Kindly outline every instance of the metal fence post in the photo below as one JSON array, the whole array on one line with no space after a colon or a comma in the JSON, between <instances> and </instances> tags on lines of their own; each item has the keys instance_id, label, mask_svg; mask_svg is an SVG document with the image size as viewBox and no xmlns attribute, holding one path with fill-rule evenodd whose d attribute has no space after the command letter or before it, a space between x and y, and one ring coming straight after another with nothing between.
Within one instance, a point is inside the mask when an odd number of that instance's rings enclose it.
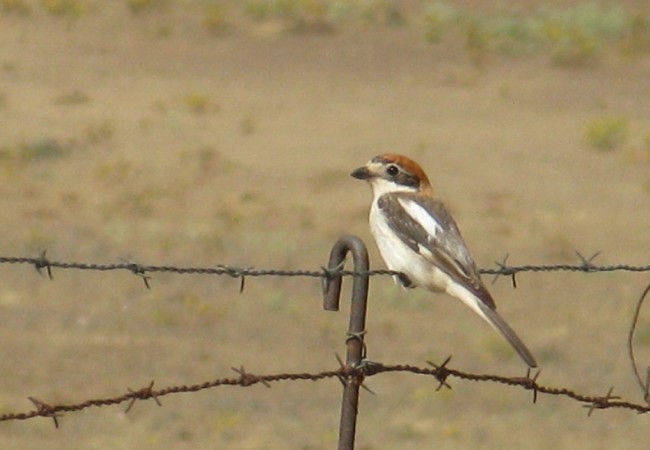
<instances>
[{"instance_id":1,"label":"metal fence post","mask_svg":"<svg viewBox=\"0 0 650 450\"><path fill-rule=\"evenodd\" d=\"M334 271L343 267L347 253L352 253L355 272L362 273L353 277L350 319L346 342L347 349L346 356L346 368L357 368L365 357L365 348L364 339L369 279L369 261L367 249L362 240L355 236L348 235L342 237L336 242L331 251L328 267L328 271ZM363 375L354 372L343 379L344 387L341 411L338 450L352 450L354 446L359 395L359 389L363 380ZM325 310L338 311L340 302L340 293L342 278L340 274L334 274L325 280L323 305Z\"/></svg>"}]
</instances>

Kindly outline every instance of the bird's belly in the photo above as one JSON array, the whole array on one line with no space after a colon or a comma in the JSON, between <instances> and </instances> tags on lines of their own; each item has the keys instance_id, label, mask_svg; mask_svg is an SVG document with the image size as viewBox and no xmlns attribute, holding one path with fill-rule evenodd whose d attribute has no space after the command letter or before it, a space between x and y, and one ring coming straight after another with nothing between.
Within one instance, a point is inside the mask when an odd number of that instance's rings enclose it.
<instances>
[{"instance_id":1,"label":"bird's belly","mask_svg":"<svg viewBox=\"0 0 650 450\"><path fill-rule=\"evenodd\" d=\"M371 210L371 231L383 260L390 270L398 271L404 273L409 279L413 285L423 287L433 291L445 291L450 280L450 277L408 246L394 233L390 227L381 216L372 217L374 212Z\"/></svg>"}]
</instances>

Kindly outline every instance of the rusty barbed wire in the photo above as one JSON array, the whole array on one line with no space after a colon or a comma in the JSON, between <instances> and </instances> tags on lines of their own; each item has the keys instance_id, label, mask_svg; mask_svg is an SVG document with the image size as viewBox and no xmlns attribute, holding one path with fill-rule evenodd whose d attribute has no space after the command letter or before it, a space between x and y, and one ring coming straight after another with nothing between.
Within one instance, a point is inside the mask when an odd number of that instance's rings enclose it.
<instances>
[{"instance_id":1,"label":"rusty barbed wire","mask_svg":"<svg viewBox=\"0 0 650 450\"><path fill-rule=\"evenodd\" d=\"M589 416L594 410L616 408L634 411L641 414L650 412L650 405L631 402L612 395L612 388L604 395L585 394L576 392L568 388L542 385L538 381L540 371L536 372L532 377L530 373L522 377L508 377L499 375L470 373L447 367L448 359L441 366L429 362L429 367L401 364L393 365L367 361L357 367L342 364L338 369L311 373L304 372L258 375L248 372L242 367L232 369L239 375L235 377L220 378L195 384L171 386L155 390L153 381L138 390L128 388L126 393L112 397L85 400L78 403L66 404L51 404L32 397L27 398L37 407L27 412L7 413L0 415L0 422L29 420L39 417L52 418L56 427L64 413L76 412L91 408L127 404L125 411L130 411L135 402L153 399L161 407L161 398L172 394L191 393L226 386L250 387L260 384L270 387L274 384L281 382L308 381L316 382L333 378L343 380L349 377L359 377L363 379L386 373L407 373L432 377L438 384L437 389L444 387L451 388L447 379L454 378L467 381L494 383L523 388L533 393L532 399L535 404L540 394L565 397L581 403L589 410Z\"/></svg>"},{"instance_id":2,"label":"rusty barbed wire","mask_svg":"<svg viewBox=\"0 0 650 450\"><path fill-rule=\"evenodd\" d=\"M130 261L123 260L119 263L99 263L73 262L53 260L46 257L46 252L42 252L39 257L0 257L0 264L13 265L27 265L35 267L40 274L45 270L49 278L53 280L53 269L92 271L104 272L109 271L128 271L143 279L147 288L149 288L150 273L163 273L213 275L225 275L240 279L240 290L243 290L245 278L270 276L281 277L306 277L327 279L336 276L348 277L355 276L394 276L400 273L395 271L378 269L366 271L320 268L320 270L308 270L260 269L252 267L239 267L221 264L213 267L200 267L165 265L156 265L140 264ZM619 264L603 265L596 265L591 261L601 253L599 251L587 259L576 251L580 262L576 264L524 265L507 265L508 254L501 262L495 262L497 268L483 268L478 271L484 275L495 275L495 280L500 276L510 276L516 288L516 281L515 276L520 273L531 272L537 273L544 272L571 272L596 273L622 271L633 272L650 272L650 264L644 265Z\"/></svg>"},{"instance_id":3,"label":"rusty barbed wire","mask_svg":"<svg viewBox=\"0 0 650 450\"><path fill-rule=\"evenodd\" d=\"M137 401L152 399L161 407L160 398L171 394L190 393L225 386L251 387L260 383L270 388L274 383L293 381L320 381L335 377L345 385L351 384L368 389L363 383L364 379L384 373L406 373L431 377L438 382L436 389L451 388L448 379L455 378L466 381L496 383L521 388L532 392L532 402L536 402L539 394L565 397L578 402L588 409L588 416L598 409L620 408L642 413L650 412L650 402L648 398L648 382L641 379L633 356L632 339L643 300L650 289L649 285L639 300L629 335L629 350L634 369L644 394L645 404L631 402L614 395L612 386L605 395L582 394L569 388L548 386L538 383L539 370L531 376L530 369L524 377L508 377L500 375L471 373L449 368L450 357L439 365L428 361L429 367L402 364L392 365L364 360L343 363L339 358L340 368L333 370L311 373L304 372L257 375L248 372L242 367L233 369L239 376L212 380L196 384L171 386L154 390L154 381L139 389L128 388L126 393L112 397L86 400L71 404L51 404L33 397L28 397L35 409L25 412L0 414L0 422L32 419L38 417L50 417L57 428L62 414L98 407L126 404L126 412L130 411ZM244 268L222 265L211 267L189 267L166 265L143 265L127 260L113 264L103 264L49 260L44 250L39 257L0 257L0 264L17 264L30 265L53 280L53 269L86 270L99 272L126 270L142 279L148 289L152 273L163 272L182 274L226 275L240 280L240 293L244 288L246 277L274 276L322 278L325 297L336 286L340 286L341 277L355 277L355 282L366 278L363 296L367 296L367 278L371 276L398 275L399 272L387 270L367 270L367 266L355 266L355 270L343 270L345 251L337 256L328 268L322 266L320 270L293 270ZM634 272L650 272L650 265L631 265L627 264L595 265L593 261L599 253L587 258L576 252L580 264L526 265L512 266L507 264L508 255L500 262L496 262L496 268L480 269L481 273L495 276L494 281L500 276L510 276L515 288L517 284L516 275L523 272L557 272L562 271L588 273L623 271ZM348 350L356 345L365 356L364 331L348 334ZM348 251L354 247L352 240L359 239L347 236L338 242L334 249L342 242ZM356 417L345 421L342 410L341 422L356 423ZM360 240L357 247L365 247ZM352 432L350 442L355 440ZM324 309L339 309L331 306ZM344 445L338 448L353 448Z\"/></svg>"}]
</instances>

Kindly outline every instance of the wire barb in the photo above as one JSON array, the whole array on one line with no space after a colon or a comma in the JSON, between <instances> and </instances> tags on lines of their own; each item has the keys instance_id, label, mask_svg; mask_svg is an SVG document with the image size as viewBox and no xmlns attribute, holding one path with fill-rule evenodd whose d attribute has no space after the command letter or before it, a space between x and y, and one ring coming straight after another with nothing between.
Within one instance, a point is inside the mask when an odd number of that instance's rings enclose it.
<instances>
[{"instance_id":1,"label":"wire barb","mask_svg":"<svg viewBox=\"0 0 650 450\"><path fill-rule=\"evenodd\" d=\"M617 396L612 396L613 391L614 387L612 386L604 397L597 397L592 400L590 404L583 405L583 407L588 408L588 412L587 416L590 417L595 409L604 409L610 406L610 400L617 400L621 398Z\"/></svg>"},{"instance_id":2,"label":"wire barb","mask_svg":"<svg viewBox=\"0 0 650 450\"><path fill-rule=\"evenodd\" d=\"M119 259L125 263L125 268L132 272L133 274L142 279L147 289L151 289L149 281L151 278L150 276L146 275L146 271L145 267L129 260L124 258Z\"/></svg>"},{"instance_id":3,"label":"wire barb","mask_svg":"<svg viewBox=\"0 0 650 450\"><path fill-rule=\"evenodd\" d=\"M51 417L55 426L55 428L59 429L59 424L58 417L61 417L62 415L56 412L56 408L42 401L30 396L28 398L36 407L38 412L38 416L45 417Z\"/></svg>"},{"instance_id":4,"label":"wire barb","mask_svg":"<svg viewBox=\"0 0 650 450\"><path fill-rule=\"evenodd\" d=\"M36 270L40 275L43 275L42 269L45 268L49 279L53 280L51 265L50 261L46 258L46 254L47 250L42 250L41 254L40 254L39 258L35 259L33 263Z\"/></svg>"},{"instance_id":5,"label":"wire barb","mask_svg":"<svg viewBox=\"0 0 650 450\"><path fill-rule=\"evenodd\" d=\"M578 256L581 261L581 268L582 266L584 272L589 272L596 271L597 267L592 264L592 262L596 257L600 255L601 251L598 251L594 253L591 257L587 258L584 257L579 251L575 250L575 254Z\"/></svg>"},{"instance_id":6,"label":"wire barb","mask_svg":"<svg viewBox=\"0 0 650 450\"><path fill-rule=\"evenodd\" d=\"M133 390L130 388L127 389L131 398L131 400L125 409L125 413L128 413L130 411L137 400L145 400L153 398L153 399L159 407L162 407L162 404L158 398L157 394L153 389L154 383L153 379L149 384L149 385L138 390Z\"/></svg>"},{"instance_id":7,"label":"wire barb","mask_svg":"<svg viewBox=\"0 0 650 450\"><path fill-rule=\"evenodd\" d=\"M332 268L324 267L326 266L321 266L320 268L322 272L322 296L326 295L330 288L330 283L334 277L340 274L340 273L343 268L345 263L345 258L339 264Z\"/></svg>"},{"instance_id":8,"label":"wire barb","mask_svg":"<svg viewBox=\"0 0 650 450\"><path fill-rule=\"evenodd\" d=\"M448 372L446 367L453 357L450 354L443 362L440 366L430 361L426 362L437 370L433 375L439 381L439 385L437 386L436 391L440 391L443 386L451 390L452 388L446 381L450 374L450 372Z\"/></svg>"},{"instance_id":9,"label":"wire barb","mask_svg":"<svg viewBox=\"0 0 650 450\"><path fill-rule=\"evenodd\" d=\"M245 369L243 365L238 368L232 367L231 369L240 375L240 386L246 387L259 383L263 384L268 388L272 387L271 386L268 381L264 380L264 379L255 375L248 373Z\"/></svg>"},{"instance_id":10,"label":"wire barb","mask_svg":"<svg viewBox=\"0 0 650 450\"><path fill-rule=\"evenodd\" d=\"M538 387L537 380L541 373L541 369L538 369L531 379L531 369L529 366L527 369L526 379L529 383L527 388L533 391L533 404L537 404L538 392Z\"/></svg>"},{"instance_id":11,"label":"wire barb","mask_svg":"<svg viewBox=\"0 0 650 450\"><path fill-rule=\"evenodd\" d=\"M239 278L240 282L239 291L240 294L244 292L245 284L246 275L250 274L254 267L242 268L237 268L225 265L218 265L217 268L223 270L222 274L224 273L234 278Z\"/></svg>"},{"instance_id":12,"label":"wire barb","mask_svg":"<svg viewBox=\"0 0 650 450\"><path fill-rule=\"evenodd\" d=\"M498 278L502 275L506 276L508 274L511 278L513 288L517 289L516 271L507 266L507 262L509 255L507 252L501 262L495 260L495 263L499 269L494 275L492 282L492 284L495 284Z\"/></svg>"}]
</instances>

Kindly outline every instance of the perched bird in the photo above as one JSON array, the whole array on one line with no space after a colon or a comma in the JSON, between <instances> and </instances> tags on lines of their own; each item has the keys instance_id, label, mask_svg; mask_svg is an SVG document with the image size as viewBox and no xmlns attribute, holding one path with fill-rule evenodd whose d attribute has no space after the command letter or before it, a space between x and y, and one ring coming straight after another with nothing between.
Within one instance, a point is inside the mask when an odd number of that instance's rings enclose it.
<instances>
[{"instance_id":1,"label":"perched bird","mask_svg":"<svg viewBox=\"0 0 650 450\"><path fill-rule=\"evenodd\" d=\"M397 283L406 288L421 287L437 292L445 292L462 301L504 336L529 367L537 367L536 361L524 344L511 328L497 313L494 300L482 282L474 260L469 251L454 220L443 204L435 198L428 177L417 163L407 157L396 154L383 154L373 158L366 165L351 172L352 177L369 182L374 195L369 216L370 228L382 257L390 270L401 272L395 278Z\"/></svg>"}]
</instances>

